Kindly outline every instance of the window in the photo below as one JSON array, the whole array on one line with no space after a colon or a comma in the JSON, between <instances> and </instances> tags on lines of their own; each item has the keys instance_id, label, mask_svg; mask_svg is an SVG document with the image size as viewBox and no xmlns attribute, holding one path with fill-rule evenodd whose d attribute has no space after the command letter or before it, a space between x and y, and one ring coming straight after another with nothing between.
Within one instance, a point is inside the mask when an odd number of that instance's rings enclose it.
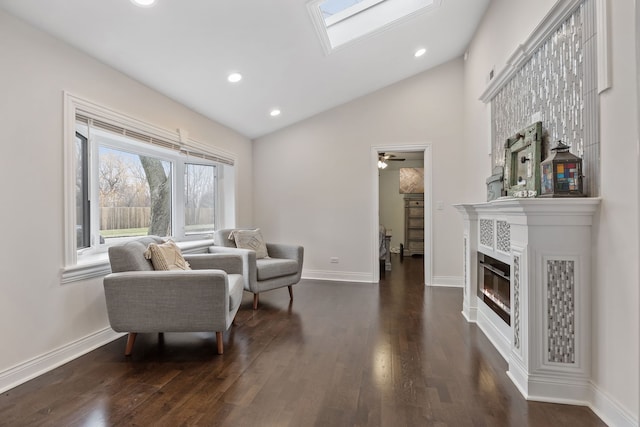
<instances>
[{"instance_id":1,"label":"window","mask_svg":"<svg viewBox=\"0 0 640 427\"><path fill-rule=\"evenodd\" d=\"M386 0L324 0L319 3L319 7L323 15L327 27L342 20L347 19L352 16L378 4Z\"/></svg>"},{"instance_id":2,"label":"window","mask_svg":"<svg viewBox=\"0 0 640 427\"><path fill-rule=\"evenodd\" d=\"M306 4L314 25L324 49L327 54L344 45L365 36L382 31L391 26L399 23L418 13L425 13L439 7L441 0L316 0L312 0Z\"/></svg>"},{"instance_id":3,"label":"window","mask_svg":"<svg viewBox=\"0 0 640 427\"><path fill-rule=\"evenodd\" d=\"M148 235L172 236L172 186L174 165L172 161L149 155L144 155L109 147L100 143L101 138L98 138L98 160L97 177L99 212L99 220L98 229L101 242L107 242L125 237L132 237Z\"/></svg>"},{"instance_id":4,"label":"window","mask_svg":"<svg viewBox=\"0 0 640 427\"><path fill-rule=\"evenodd\" d=\"M173 134L93 105L66 94L67 135L72 135L66 143L65 158L71 167L65 168L65 191L67 203L66 223L65 240L65 268L62 279L65 283L65 272L93 262L96 256L105 252L108 246L144 235L170 236L176 240L210 238L214 228L224 226L224 217L233 215L234 210L224 204L233 202L233 176L221 179L225 173L232 176L233 159L212 150L204 150L205 146L192 141L181 141L180 133ZM99 259L104 263L107 259L103 256Z\"/></svg>"},{"instance_id":5,"label":"window","mask_svg":"<svg viewBox=\"0 0 640 427\"><path fill-rule=\"evenodd\" d=\"M76 185L75 191L76 197L76 245L78 249L90 247L89 213L90 215L89 202L88 171L88 138L77 131L75 135L76 139L75 155L76 167L75 183Z\"/></svg>"},{"instance_id":6,"label":"window","mask_svg":"<svg viewBox=\"0 0 640 427\"><path fill-rule=\"evenodd\" d=\"M215 226L216 173L216 167L213 165L204 165L187 163L185 166L185 185L184 189L185 199L185 215L184 219L185 227L185 234L195 234L213 230Z\"/></svg>"}]
</instances>

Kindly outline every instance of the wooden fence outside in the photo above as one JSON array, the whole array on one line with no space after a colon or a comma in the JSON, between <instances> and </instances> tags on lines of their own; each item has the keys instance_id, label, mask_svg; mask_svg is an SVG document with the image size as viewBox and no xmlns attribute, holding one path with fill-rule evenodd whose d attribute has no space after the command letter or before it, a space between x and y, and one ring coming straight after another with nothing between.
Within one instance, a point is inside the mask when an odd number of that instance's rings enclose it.
<instances>
[{"instance_id":1,"label":"wooden fence outside","mask_svg":"<svg viewBox=\"0 0 640 427\"><path fill-rule=\"evenodd\" d=\"M138 228L146 228L150 226L150 207L104 207L100 209L100 230L114 230ZM214 224L214 208L185 208L186 225L201 224Z\"/></svg>"}]
</instances>

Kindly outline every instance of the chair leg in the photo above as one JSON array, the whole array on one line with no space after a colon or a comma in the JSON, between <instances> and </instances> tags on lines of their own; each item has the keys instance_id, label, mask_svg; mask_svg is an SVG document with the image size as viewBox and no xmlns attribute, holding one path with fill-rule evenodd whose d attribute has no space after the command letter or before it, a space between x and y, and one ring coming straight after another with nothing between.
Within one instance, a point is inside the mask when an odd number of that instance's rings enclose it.
<instances>
[{"instance_id":1,"label":"chair leg","mask_svg":"<svg viewBox=\"0 0 640 427\"><path fill-rule=\"evenodd\" d=\"M137 334L138 333L130 332L128 336L127 342L125 350L125 356L130 356L132 352L133 347Z\"/></svg>"},{"instance_id":2,"label":"chair leg","mask_svg":"<svg viewBox=\"0 0 640 427\"><path fill-rule=\"evenodd\" d=\"M259 299L259 295L258 293L254 293L253 302L253 309L257 311Z\"/></svg>"},{"instance_id":3,"label":"chair leg","mask_svg":"<svg viewBox=\"0 0 640 427\"><path fill-rule=\"evenodd\" d=\"M293 294L292 285L289 285L288 288L289 293L290 297L290 300L293 300Z\"/></svg>"},{"instance_id":4,"label":"chair leg","mask_svg":"<svg viewBox=\"0 0 640 427\"><path fill-rule=\"evenodd\" d=\"M218 353L218 354L222 355L223 353L223 332L216 332L217 349Z\"/></svg>"}]
</instances>

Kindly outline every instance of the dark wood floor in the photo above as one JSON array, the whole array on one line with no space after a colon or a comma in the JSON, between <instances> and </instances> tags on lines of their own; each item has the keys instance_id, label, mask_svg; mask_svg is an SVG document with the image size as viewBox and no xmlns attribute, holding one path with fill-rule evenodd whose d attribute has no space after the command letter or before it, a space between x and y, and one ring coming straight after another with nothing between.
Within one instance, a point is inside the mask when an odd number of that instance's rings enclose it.
<instances>
[{"instance_id":1,"label":"dark wood floor","mask_svg":"<svg viewBox=\"0 0 640 427\"><path fill-rule=\"evenodd\" d=\"M385 273L380 285L304 280L294 288L295 301L290 305L286 288L261 295L261 309L253 312L251 295L246 294L236 320L237 324L224 334L225 355L216 355L215 333L139 335L131 358L123 357L124 337L0 396L0 426L177 426L181 425L270 426L597 426L605 425L587 408L525 401L505 374L507 365L476 325L468 324L461 315L462 289L423 288L422 258L393 258L393 271Z\"/></svg>"}]
</instances>

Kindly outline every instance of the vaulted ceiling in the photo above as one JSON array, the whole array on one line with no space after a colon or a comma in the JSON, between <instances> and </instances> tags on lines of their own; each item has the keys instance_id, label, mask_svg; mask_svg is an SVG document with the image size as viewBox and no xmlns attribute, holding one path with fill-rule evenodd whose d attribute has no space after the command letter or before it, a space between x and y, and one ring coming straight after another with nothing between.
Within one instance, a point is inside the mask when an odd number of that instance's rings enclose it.
<instances>
[{"instance_id":1,"label":"vaulted ceiling","mask_svg":"<svg viewBox=\"0 0 640 427\"><path fill-rule=\"evenodd\" d=\"M490 0L436 0L438 7L412 15L378 32L343 46L329 54L325 53L308 10L308 0L158 0L154 7L138 8L128 0L0 0L0 8L57 37L105 63L211 119L221 123L251 138L259 137L463 55ZM227 82L230 72L240 72L244 79L234 84ZM413 54L421 46L428 52L417 59ZM274 108L282 110L279 116L271 117L269 113Z\"/></svg>"}]
</instances>

